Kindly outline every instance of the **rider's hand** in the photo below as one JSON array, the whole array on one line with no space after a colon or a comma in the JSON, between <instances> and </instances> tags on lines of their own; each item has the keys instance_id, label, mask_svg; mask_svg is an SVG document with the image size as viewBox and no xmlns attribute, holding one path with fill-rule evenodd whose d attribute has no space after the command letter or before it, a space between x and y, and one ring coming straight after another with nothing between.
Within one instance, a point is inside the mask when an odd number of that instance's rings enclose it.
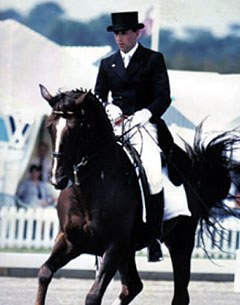
<instances>
[{"instance_id":1,"label":"rider's hand","mask_svg":"<svg viewBox=\"0 0 240 305\"><path fill-rule=\"evenodd\" d=\"M105 110L110 121L113 127L115 126L115 122L120 119L123 115L122 110L117 106L111 103L109 103L105 106Z\"/></svg>"},{"instance_id":2,"label":"rider's hand","mask_svg":"<svg viewBox=\"0 0 240 305\"><path fill-rule=\"evenodd\" d=\"M134 113L131 124L133 126L137 126L141 127L145 125L149 120L152 116L152 114L149 109L144 108L143 109L138 111Z\"/></svg>"}]
</instances>

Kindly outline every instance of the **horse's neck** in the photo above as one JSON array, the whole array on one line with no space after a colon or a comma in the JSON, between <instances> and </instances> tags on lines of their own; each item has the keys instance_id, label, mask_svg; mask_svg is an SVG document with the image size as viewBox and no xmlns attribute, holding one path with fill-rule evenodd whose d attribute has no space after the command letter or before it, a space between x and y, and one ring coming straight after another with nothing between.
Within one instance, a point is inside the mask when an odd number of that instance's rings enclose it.
<instances>
[{"instance_id":1,"label":"horse's neck","mask_svg":"<svg viewBox=\"0 0 240 305\"><path fill-rule=\"evenodd\" d=\"M115 141L108 141L106 138L106 141L98 143L94 143L85 153L81 153L78 158L75 167L80 177L82 172L85 179L90 179L88 180L94 179L95 175L98 176L100 171L104 171L107 169L113 169L116 165L115 161L118 160L117 153L117 148L116 150L117 145Z\"/></svg>"},{"instance_id":2,"label":"horse's neck","mask_svg":"<svg viewBox=\"0 0 240 305\"><path fill-rule=\"evenodd\" d=\"M86 151L86 155L87 153L88 157L101 158L105 155L110 156L115 153L115 150L116 142L112 137L107 135L108 136L100 137L102 136L98 136L93 139L89 141L89 146L87 150Z\"/></svg>"},{"instance_id":3,"label":"horse's neck","mask_svg":"<svg viewBox=\"0 0 240 305\"><path fill-rule=\"evenodd\" d=\"M78 170L77 177L74 178L84 195L85 200L87 201L87 205L88 209L92 209L95 205L97 196L104 197L105 195L102 190L107 190L111 184L112 180L116 181L118 173L121 169L121 162L119 158L118 150L114 142L112 145L107 145L103 147L98 147L98 150L89 155L86 165L80 166Z\"/></svg>"},{"instance_id":4,"label":"horse's neck","mask_svg":"<svg viewBox=\"0 0 240 305\"><path fill-rule=\"evenodd\" d=\"M91 135L91 138L88 139L89 146L88 150L89 154L100 154L104 153L104 152L109 154L114 152L116 143L115 136L113 132L109 123L102 120L95 128L94 134Z\"/></svg>"}]
</instances>

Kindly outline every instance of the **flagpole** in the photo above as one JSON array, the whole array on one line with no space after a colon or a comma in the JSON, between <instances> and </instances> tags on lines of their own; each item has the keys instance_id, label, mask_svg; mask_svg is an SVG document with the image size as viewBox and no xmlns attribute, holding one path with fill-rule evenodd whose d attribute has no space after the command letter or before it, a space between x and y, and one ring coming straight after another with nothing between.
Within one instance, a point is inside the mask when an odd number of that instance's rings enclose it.
<instances>
[{"instance_id":1,"label":"flagpole","mask_svg":"<svg viewBox=\"0 0 240 305\"><path fill-rule=\"evenodd\" d=\"M158 51L159 47L160 25L160 2L159 0L155 0L154 2L152 18L153 18L152 30L151 45L151 49L157 51Z\"/></svg>"}]
</instances>

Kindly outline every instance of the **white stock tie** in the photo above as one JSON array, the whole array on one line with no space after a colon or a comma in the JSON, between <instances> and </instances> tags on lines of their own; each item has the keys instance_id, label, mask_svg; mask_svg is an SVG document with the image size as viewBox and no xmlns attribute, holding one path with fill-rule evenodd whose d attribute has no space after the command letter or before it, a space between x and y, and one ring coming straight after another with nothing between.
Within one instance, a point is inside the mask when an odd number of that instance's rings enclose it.
<instances>
[{"instance_id":1,"label":"white stock tie","mask_svg":"<svg viewBox=\"0 0 240 305\"><path fill-rule=\"evenodd\" d=\"M127 55L124 55L123 62L124 60L124 66L126 69L130 61L131 57L129 54L125 54Z\"/></svg>"}]
</instances>

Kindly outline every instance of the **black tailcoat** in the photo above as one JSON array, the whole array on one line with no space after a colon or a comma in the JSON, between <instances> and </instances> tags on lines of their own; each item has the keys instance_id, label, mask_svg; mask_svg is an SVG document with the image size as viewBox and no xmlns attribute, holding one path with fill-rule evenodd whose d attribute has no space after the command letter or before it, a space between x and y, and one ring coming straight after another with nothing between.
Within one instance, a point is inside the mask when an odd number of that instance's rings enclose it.
<instances>
[{"instance_id":1,"label":"black tailcoat","mask_svg":"<svg viewBox=\"0 0 240 305\"><path fill-rule=\"evenodd\" d=\"M177 185L181 185L183 177L182 173L188 169L191 163L187 154L176 145L175 145L171 134L161 117L171 103L169 80L163 55L159 53L146 48L145 49L140 43L130 62L126 70L124 66L120 51L118 51L110 56L102 60L100 65L95 88L95 92L103 101L107 101L109 92L111 91L113 103L120 107L124 114L132 115L135 111L145 108L149 109L152 113L152 117L151 121L157 124L159 145L166 157L172 182Z\"/></svg>"},{"instance_id":2,"label":"black tailcoat","mask_svg":"<svg viewBox=\"0 0 240 305\"><path fill-rule=\"evenodd\" d=\"M124 66L120 51L118 51L110 56L102 60L100 65L95 88L95 93L101 97L103 101L107 101L109 92L111 91L113 103L119 106L122 110L124 114L133 114L134 112L143 108L148 108L151 112L155 121L160 118L169 106L171 101L170 96L170 89L168 76L163 56L162 54L143 47L140 43L130 62L126 70Z\"/></svg>"}]
</instances>

